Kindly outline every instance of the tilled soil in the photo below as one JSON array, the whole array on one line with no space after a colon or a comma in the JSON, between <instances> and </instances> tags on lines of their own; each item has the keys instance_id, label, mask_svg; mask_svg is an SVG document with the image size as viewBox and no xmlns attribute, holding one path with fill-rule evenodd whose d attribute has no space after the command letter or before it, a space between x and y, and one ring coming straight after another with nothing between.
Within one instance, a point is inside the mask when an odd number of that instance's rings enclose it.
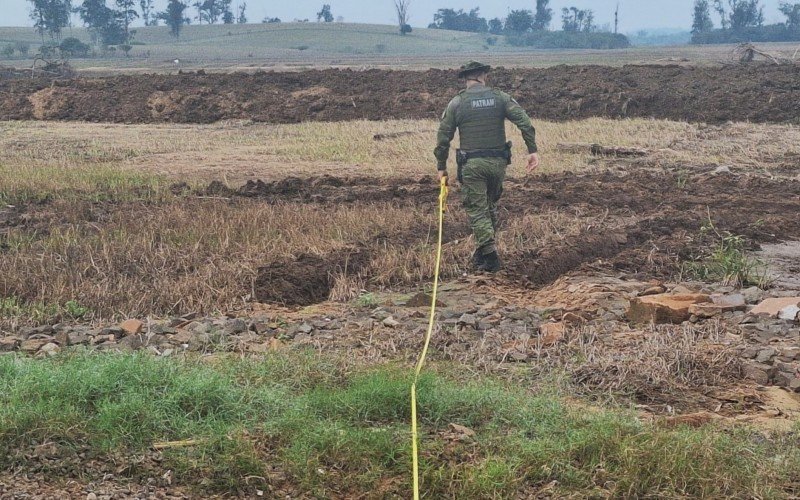
<instances>
[{"instance_id":1,"label":"tilled soil","mask_svg":"<svg viewBox=\"0 0 800 500\"><path fill-rule=\"evenodd\" d=\"M209 123L226 119L248 119L272 123L291 123L316 120L324 121L438 118L450 98L461 89L455 71L430 70L424 72L373 70L319 70L287 73L225 74L130 75L105 78L53 81L0 79L0 120L32 119L132 123ZM800 65L732 65L715 68L698 68L678 66L627 66L619 68L596 66L561 66L545 69L499 69L492 74L492 85L511 93L530 114L538 119L568 120L592 117L645 117L715 123L733 121L800 123Z\"/></svg>"},{"instance_id":2,"label":"tilled soil","mask_svg":"<svg viewBox=\"0 0 800 500\"><path fill-rule=\"evenodd\" d=\"M506 256L506 275L537 289L584 265L601 266L608 270L622 271L643 277L668 278L678 270L681 261L702 256L713 240L728 232L743 236L754 249L760 244L800 238L800 221L796 216L800 207L800 182L785 180L772 180L754 175L700 174L686 180L674 172L666 171L641 171L624 174L608 172L577 176L569 173L539 177L522 182L509 180L500 208L507 223L527 214L553 209L574 210L601 215L623 222L620 227L596 227L566 238L549 248L524 248L521 252ZM434 213L437 188L432 178L383 181L364 178L318 178L270 183L250 183L237 191L229 190L221 194L232 196L259 197L274 203L291 202L333 204L371 202L425 205ZM346 255L318 259L301 258L260 270L257 297L263 301L302 305L313 303L329 289L305 293L308 283L331 284L330 274L347 263ZM444 241L462 239L470 233L454 192ZM420 221L420 228L407 228L400 234L386 237L389 244L407 245L427 236L429 221ZM362 253L357 262L359 272L368 275L371 270L361 264L365 258ZM272 290L280 290L284 299L277 300ZM366 249L370 242L352 242ZM702 227L710 228L712 224L716 232L702 231Z\"/></svg>"}]
</instances>

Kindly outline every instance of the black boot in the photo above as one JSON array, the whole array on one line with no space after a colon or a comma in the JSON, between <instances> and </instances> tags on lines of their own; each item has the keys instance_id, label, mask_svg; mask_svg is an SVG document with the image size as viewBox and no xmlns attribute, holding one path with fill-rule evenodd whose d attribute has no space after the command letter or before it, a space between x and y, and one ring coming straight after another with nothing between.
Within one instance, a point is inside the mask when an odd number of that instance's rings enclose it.
<instances>
[{"instance_id":1,"label":"black boot","mask_svg":"<svg viewBox=\"0 0 800 500\"><path fill-rule=\"evenodd\" d=\"M473 266L476 270L480 270L485 263L485 256L480 248L475 251L473 255Z\"/></svg>"},{"instance_id":2,"label":"black boot","mask_svg":"<svg viewBox=\"0 0 800 500\"><path fill-rule=\"evenodd\" d=\"M498 255L496 251L483 255L483 263L478 269L486 272L493 273L497 272L501 269L502 265Z\"/></svg>"}]
</instances>

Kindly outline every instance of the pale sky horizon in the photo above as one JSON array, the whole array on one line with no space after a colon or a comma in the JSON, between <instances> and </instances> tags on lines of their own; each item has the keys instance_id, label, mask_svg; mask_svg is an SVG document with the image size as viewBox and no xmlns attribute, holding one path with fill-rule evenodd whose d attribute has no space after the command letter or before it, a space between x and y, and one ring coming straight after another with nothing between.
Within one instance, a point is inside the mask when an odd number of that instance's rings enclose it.
<instances>
[{"instance_id":1,"label":"pale sky horizon","mask_svg":"<svg viewBox=\"0 0 800 500\"><path fill-rule=\"evenodd\" d=\"M616 3L620 3L620 32L629 33L644 29L671 28L690 29L694 0L552 0L551 5L554 11L553 29L558 27L561 7L574 6L595 11L597 24L601 26L613 22L613 13ZM265 17L278 17L287 22L297 19L315 20L315 16L323 3L330 3L334 16L342 16L346 22L385 24L394 24L393 0L295 0L291 2L274 2L269 0L233 0L234 5L246 1L249 22L258 22ZM435 2L412 1L410 9L412 27L425 27L432 21L434 12L439 8L469 9L479 7L482 16L488 19L496 17L504 18L511 9L534 9L536 0L442 0ZM31 26L32 22L29 17L31 0L0 0L0 26ZM767 23L783 21L783 17L777 9L782 0L761 0L764 6ZM168 0L155 0L157 9L161 11ZM76 26L81 26L80 20L76 16L73 20ZM81 0L73 0L74 5Z\"/></svg>"}]
</instances>

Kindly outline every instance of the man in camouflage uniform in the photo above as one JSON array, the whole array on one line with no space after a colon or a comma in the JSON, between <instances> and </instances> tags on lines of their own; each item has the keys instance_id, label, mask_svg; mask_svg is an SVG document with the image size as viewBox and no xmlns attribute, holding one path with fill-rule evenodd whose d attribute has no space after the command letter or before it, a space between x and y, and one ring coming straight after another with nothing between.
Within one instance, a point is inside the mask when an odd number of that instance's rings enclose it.
<instances>
[{"instance_id":1,"label":"man in camouflage uniform","mask_svg":"<svg viewBox=\"0 0 800 500\"><path fill-rule=\"evenodd\" d=\"M527 165L528 174L534 172L539 166L535 133L529 117L519 104L506 93L486 86L486 78L491 68L487 65L476 62L471 62L462 67L458 77L466 79L466 88L451 100L443 114L438 132L437 143L434 153L438 163L438 176L440 180L447 175L447 162L451 142L458 128L461 148L457 151L458 178L462 186L462 198L477 245L473 260L477 271L497 272L501 267L495 243L497 224L497 203L501 196L507 166L511 161L510 143L506 143L505 120L510 120L520 129L529 154Z\"/></svg>"}]
</instances>

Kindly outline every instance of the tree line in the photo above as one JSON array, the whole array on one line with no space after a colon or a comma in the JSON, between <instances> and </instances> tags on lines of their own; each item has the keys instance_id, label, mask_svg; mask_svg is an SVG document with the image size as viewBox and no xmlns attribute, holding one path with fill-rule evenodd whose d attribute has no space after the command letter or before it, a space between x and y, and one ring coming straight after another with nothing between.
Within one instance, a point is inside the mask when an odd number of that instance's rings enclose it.
<instances>
[{"instance_id":1,"label":"tree line","mask_svg":"<svg viewBox=\"0 0 800 500\"><path fill-rule=\"evenodd\" d=\"M624 48L630 46L629 40L623 35L616 33L616 22L614 32L609 29L599 29L595 21L594 10L571 7L561 9L561 31L549 31L555 13L550 6L550 0L536 0L535 10L520 9L510 11L506 19L496 18L488 20L480 15L480 9L477 7L468 11L445 8L438 9L429 28L492 34L493 35L506 35L509 43L513 45L543 48ZM614 18L618 18L618 10ZM494 42L491 38L486 41Z\"/></svg>"},{"instance_id":2,"label":"tree line","mask_svg":"<svg viewBox=\"0 0 800 500\"><path fill-rule=\"evenodd\" d=\"M136 30L131 29L132 22L140 18L145 26L157 26L162 21L169 26L173 35L178 37L182 27L194 20L200 24L233 23L247 24L246 2L238 3L235 12L231 0L198 0L191 4L183 0L169 0L166 9L162 11L156 11L153 0L84 0L80 2L73 0L28 0L31 4L30 18L34 21L34 27L45 42L45 35L53 42L60 42L64 28L71 26L71 15L77 14L90 33L93 43L105 46L114 45L130 45L134 38ZM196 13L191 17L189 10L192 6Z\"/></svg>"},{"instance_id":3,"label":"tree line","mask_svg":"<svg viewBox=\"0 0 800 500\"><path fill-rule=\"evenodd\" d=\"M764 8L760 0L695 0L693 13L692 42L696 44L748 42L800 41L800 3L781 2L778 9L786 18L783 23L765 25ZM715 16L719 27L714 22Z\"/></svg>"}]
</instances>

